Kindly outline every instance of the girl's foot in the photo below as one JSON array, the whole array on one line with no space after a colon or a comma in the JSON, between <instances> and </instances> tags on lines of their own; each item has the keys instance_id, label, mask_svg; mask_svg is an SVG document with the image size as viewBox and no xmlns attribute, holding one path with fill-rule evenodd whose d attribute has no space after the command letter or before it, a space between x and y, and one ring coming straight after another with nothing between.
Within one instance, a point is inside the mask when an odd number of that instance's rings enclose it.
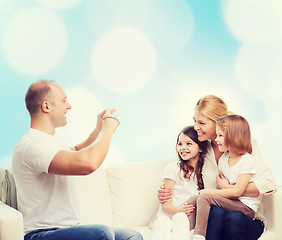
<instances>
[{"instance_id":1,"label":"girl's foot","mask_svg":"<svg viewBox=\"0 0 282 240\"><path fill-rule=\"evenodd\" d=\"M192 240L205 240L205 237L203 235L195 234L194 234L192 238Z\"/></svg>"}]
</instances>

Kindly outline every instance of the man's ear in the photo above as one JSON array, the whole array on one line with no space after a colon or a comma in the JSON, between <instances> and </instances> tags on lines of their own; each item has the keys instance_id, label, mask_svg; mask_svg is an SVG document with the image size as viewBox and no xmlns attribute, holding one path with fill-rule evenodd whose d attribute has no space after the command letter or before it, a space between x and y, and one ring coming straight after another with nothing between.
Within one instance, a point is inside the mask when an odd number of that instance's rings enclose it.
<instances>
[{"instance_id":1,"label":"man's ear","mask_svg":"<svg viewBox=\"0 0 282 240\"><path fill-rule=\"evenodd\" d=\"M43 101L41 105L41 108L43 112L49 112L50 110L50 106L48 102L49 101Z\"/></svg>"}]
</instances>

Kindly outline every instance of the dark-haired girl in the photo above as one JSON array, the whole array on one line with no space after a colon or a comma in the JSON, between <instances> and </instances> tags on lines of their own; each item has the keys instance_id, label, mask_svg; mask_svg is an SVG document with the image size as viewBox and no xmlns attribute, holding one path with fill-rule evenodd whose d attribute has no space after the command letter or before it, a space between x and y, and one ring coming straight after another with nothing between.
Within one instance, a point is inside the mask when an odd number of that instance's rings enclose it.
<instances>
[{"instance_id":1,"label":"dark-haired girl","mask_svg":"<svg viewBox=\"0 0 282 240\"><path fill-rule=\"evenodd\" d=\"M187 240L191 239L190 226L188 216L190 213L189 207L185 202L192 196L197 195L199 190L204 188L202 177L202 168L206 151L206 142L200 142L198 139L197 133L192 125L183 129L177 138L176 151L177 151L179 160L166 166L163 176L164 185L165 189L171 190L174 196L169 200L161 205L155 222L153 228L153 240L169 240L173 239L182 240Z\"/></svg>"}]
</instances>

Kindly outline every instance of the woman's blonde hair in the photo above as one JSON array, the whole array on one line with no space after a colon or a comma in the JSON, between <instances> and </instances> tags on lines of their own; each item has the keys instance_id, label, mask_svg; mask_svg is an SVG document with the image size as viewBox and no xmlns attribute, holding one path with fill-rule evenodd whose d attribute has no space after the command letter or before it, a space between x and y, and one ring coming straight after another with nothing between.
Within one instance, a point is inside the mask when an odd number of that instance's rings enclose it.
<instances>
[{"instance_id":1,"label":"woman's blonde hair","mask_svg":"<svg viewBox=\"0 0 282 240\"><path fill-rule=\"evenodd\" d=\"M217 127L219 127L224 133L224 144L228 147L229 147L238 154L244 154L248 152L250 155L252 152L251 137L251 133L249 125L246 119L239 115L230 115L220 119L216 122Z\"/></svg>"},{"instance_id":2,"label":"woman's blonde hair","mask_svg":"<svg viewBox=\"0 0 282 240\"><path fill-rule=\"evenodd\" d=\"M227 109L227 107L224 101L220 98L214 95L209 95L205 96L199 100L195 107L195 111L196 111L207 117L212 120L216 122L219 119L231 114Z\"/></svg>"}]
</instances>

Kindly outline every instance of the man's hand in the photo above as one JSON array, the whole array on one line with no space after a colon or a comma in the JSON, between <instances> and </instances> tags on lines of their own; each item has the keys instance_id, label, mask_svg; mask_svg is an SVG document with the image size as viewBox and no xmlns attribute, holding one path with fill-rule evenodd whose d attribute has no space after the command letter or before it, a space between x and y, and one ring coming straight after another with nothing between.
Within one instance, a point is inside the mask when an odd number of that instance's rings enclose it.
<instances>
[{"instance_id":1,"label":"man's hand","mask_svg":"<svg viewBox=\"0 0 282 240\"><path fill-rule=\"evenodd\" d=\"M97 116L96 129L99 133L101 131L102 127L104 114L105 114L107 110L104 110L99 114Z\"/></svg>"},{"instance_id":2,"label":"man's hand","mask_svg":"<svg viewBox=\"0 0 282 240\"><path fill-rule=\"evenodd\" d=\"M161 204L165 203L167 200L171 199L172 195L172 194L171 190L168 190L164 188L164 185L162 185L158 191L158 199Z\"/></svg>"},{"instance_id":3,"label":"man's hand","mask_svg":"<svg viewBox=\"0 0 282 240\"><path fill-rule=\"evenodd\" d=\"M112 131L114 133L118 126L119 126L120 122L118 118L115 113L116 110L114 109L110 109L106 110L103 116L102 121L102 128L106 129L107 130Z\"/></svg>"},{"instance_id":4,"label":"man's hand","mask_svg":"<svg viewBox=\"0 0 282 240\"><path fill-rule=\"evenodd\" d=\"M180 208L182 208L184 213L188 216L190 216L190 215L195 209L195 207L194 206L187 203L184 203L182 207Z\"/></svg>"}]
</instances>

